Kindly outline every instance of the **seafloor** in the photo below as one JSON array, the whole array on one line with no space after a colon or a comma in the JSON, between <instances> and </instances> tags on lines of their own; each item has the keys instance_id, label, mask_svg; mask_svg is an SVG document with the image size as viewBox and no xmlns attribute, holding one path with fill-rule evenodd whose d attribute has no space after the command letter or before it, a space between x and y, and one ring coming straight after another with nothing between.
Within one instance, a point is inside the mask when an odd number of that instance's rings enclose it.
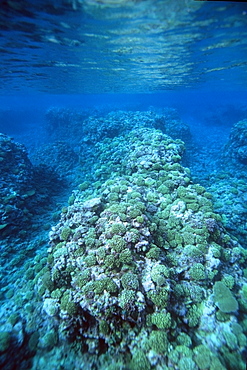
<instances>
[{"instance_id":1,"label":"seafloor","mask_svg":"<svg viewBox=\"0 0 247 370\"><path fill-rule=\"evenodd\" d=\"M228 133L222 134L222 127L212 126L204 131L211 134L203 140L198 138L190 127L182 121L175 109L150 109L146 111L120 111L116 110L88 111L51 107L46 114L46 124L42 129L45 142L35 142L31 136L19 137L24 146L6 135L0 135L0 167L2 176L0 211L1 252L0 367L6 369L106 369L110 370L183 369L217 370L246 368L247 300L246 200L247 132L247 119L236 122Z\"/></svg>"}]
</instances>

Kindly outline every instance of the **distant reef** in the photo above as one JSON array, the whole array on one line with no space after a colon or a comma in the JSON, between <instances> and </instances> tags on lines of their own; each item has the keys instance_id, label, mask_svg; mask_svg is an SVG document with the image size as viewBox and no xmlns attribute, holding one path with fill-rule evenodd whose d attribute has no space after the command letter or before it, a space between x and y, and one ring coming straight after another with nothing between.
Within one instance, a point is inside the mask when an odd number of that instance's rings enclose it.
<instances>
[{"instance_id":1,"label":"distant reef","mask_svg":"<svg viewBox=\"0 0 247 370\"><path fill-rule=\"evenodd\" d=\"M16 142L10 137L0 133L0 171L1 175L0 196L0 238L11 236L15 237L17 234L24 237L28 229L32 224L32 220L33 216L41 212L42 207L50 203L50 198L61 182L57 174L45 165L40 165L34 166L29 159L25 146Z\"/></svg>"}]
</instances>

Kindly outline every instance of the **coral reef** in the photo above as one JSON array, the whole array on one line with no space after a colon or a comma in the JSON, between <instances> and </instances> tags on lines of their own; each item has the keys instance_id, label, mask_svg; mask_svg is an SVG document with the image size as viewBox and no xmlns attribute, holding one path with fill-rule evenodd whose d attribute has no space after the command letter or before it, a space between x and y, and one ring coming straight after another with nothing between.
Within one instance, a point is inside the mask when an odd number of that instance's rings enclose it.
<instances>
[{"instance_id":1,"label":"coral reef","mask_svg":"<svg viewBox=\"0 0 247 370\"><path fill-rule=\"evenodd\" d=\"M169 109L156 110L151 108L144 112L123 111L80 116L67 110L67 120L59 122L60 109L54 116L54 131L51 135L55 141L32 152L31 161L42 164L33 166L27 158L27 182L21 172L12 177L7 162L2 161L5 184L2 188L3 205L7 189L19 182L24 187L17 199L22 199L21 207L26 208L25 218L16 219L16 229L29 230L30 241L4 239L1 245L1 344L0 363L2 367L42 369L49 362L49 368L80 369L182 369L186 367L193 369L244 369L247 326L247 289L246 250L241 247L236 239L228 234L223 226L244 240L247 231L239 226L245 221L245 195L246 191L244 163L237 163L243 169L232 176L230 170L235 165L233 159L224 165L224 171L216 170L218 163L212 161L221 152L217 139L212 149L196 152L187 127L179 119L175 110ZM51 196L59 184L58 175L67 179L67 188L78 189L73 191L64 207L64 197L59 198L61 212L54 211ZM192 169L198 182L206 186L210 193L202 186L192 182L190 170L180 165L185 146L183 142L173 138L184 138L193 164ZM22 156L15 147L26 149L3 135L2 142L10 142L8 158ZM40 217L38 212L41 205L50 210L49 218ZM37 214L37 239L29 227ZM1 232L4 237L13 231L13 226L4 226ZM48 229L56 222L50 233L50 244L47 255L46 245ZM74 132L82 132L80 137L67 137L74 123ZM205 169L200 163L205 157ZM207 177L210 172L211 178L211 187ZM5 271L15 271L7 276ZM221 217L214 210L220 210ZM172 138L165 134L172 133Z\"/></svg>"},{"instance_id":2,"label":"coral reef","mask_svg":"<svg viewBox=\"0 0 247 370\"><path fill-rule=\"evenodd\" d=\"M165 108L158 111L155 109L151 109L147 111L121 111L121 110L109 112L104 116L95 117L94 115L90 116L84 121L83 132L83 142L90 143L96 143L107 137L112 138L130 131L130 130L143 127L159 129L166 134L172 134L172 138L179 138L185 140L189 140L191 137L189 128L179 117L175 109L169 108Z\"/></svg>"},{"instance_id":3,"label":"coral reef","mask_svg":"<svg viewBox=\"0 0 247 370\"><path fill-rule=\"evenodd\" d=\"M50 107L46 113L46 123L45 128L50 137L57 141L64 141L70 137L70 142L80 141L85 144L92 145L107 137L112 138L128 132L134 128L146 127L159 129L164 133L170 135L174 138L179 138L188 142L191 138L190 130L187 124L181 121L181 120L175 108L164 108L158 110L152 107L147 111L115 110L110 110L105 107L101 110L93 109L89 110L55 107Z\"/></svg>"},{"instance_id":4,"label":"coral reef","mask_svg":"<svg viewBox=\"0 0 247 370\"><path fill-rule=\"evenodd\" d=\"M246 169L247 161L247 120L243 119L232 126L228 141L222 150L217 173L215 170L211 179L212 185L207 187L213 196L215 209L222 215L222 220L225 227L244 245L246 244L247 240L246 219L247 215L246 198L247 199L246 193L247 189L246 183L247 177Z\"/></svg>"},{"instance_id":5,"label":"coral reef","mask_svg":"<svg viewBox=\"0 0 247 370\"><path fill-rule=\"evenodd\" d=\"M60 140L64 141L65 138L75 138L79 135L80 136L83 125L84 120L89 116L89 112L85 110L79 110L68 108L53 106L48 109L45 114L46 122L45 128L47 132L52 138L56 140Z\"/></svg>"},{"instance_id":6,"label":"coral reef","mask_svg":"<svg viewBox=\"0 0 247 370\"><path fill-rule=\"evenodd\" d=\"M70 144L64 140L58 141L43 145L33 153L30 156L32 163L38 165L42 164L51 169L62 178L69 177L76 167L79 159L78 155L71 144Z\"/></svg>"},{"instance_id":7,"label":"coral reef","mask_svg":"<svg viewBox=\"0 0 247 370\"><path fill-rule=\"evenodd\" d=\"M44 205L50 204L52 195L62 188L62 182L56 172L50 170L47 166L43 165L34 166L29 159L26 148L22 144L16 143L12 138L0 133L0 170L1 174L0 197L0 239L4 238L8 236L14 236L18 233L24 236L28 228L32 223L33 216L38 213L42 213Z\"/></svg>"},{"instance_id":8,"label":"coral reef","mask_svg":"<svg viewBox=\"0 0 247 370\"><path fill-rule=\"evenodd\" d=\"M229 159L227 160L231 159L234 163L234 164L238 164L247 165L247 119L244 119L234 124L231 130L230 137L228 142L225 147L225 151L224 155Z\"/></svg>"},{"instance_id":9,"label":"coral reef","mask_svg":"<svg viewBox=\"0 0 247 370\"><path fill-rule=\"evenodd\" d=\"M247 184L246 186L247 176L246 171L237 171L233 169L233 166L228 163L228 167L224 166L224 171L218 172L212 179L212 184L207 188L213 196L214 209L221 214L223 224L231 234L231 235L236 237L242 245L246 245L247 239L246 221L247 213L247 208L246 204L247 198Z\"/></svg>"},{"instance_id":10,"label":"coral reef","mask_svg":"<svg viewBox=\"0 0 247 370\"><path fill-rule=\"evenodd\" d=\"M153 369L157 368L192 369L245 369L244 351L246 344L246 285L243 267L247 259L247 251L228 235L222 225L220 216L214 212L210 194L201 186L191 182L189 170L179 164L185 147L182 141L172 139L155 128L134 128L118 137L101 141L96 147L100 170L104 164L105 175L99 174L93 188L83 185L74 191L67 207L62 211L60 222L51 229L47 263L36 275L36 289L43 298L43 308L47 315L46 325L49 333L43 346L70 340L97 369Z\"/></svg>"},{"instance_id":11,"label":"coral reef","mask_svg":"<svg viewBox=\"0 0 247 370\"><path fill-rule=\"evenodd\" d=\"M234 124L230 132L229 128L222 130L222 126L214 126L209 123L199 136L198 131L194 130L199 137L193 137L190 143L186 145L186 155L183 159L183 163L190 168L193 181L202 184L211 193L215 211L221 214L223 224L232 236L236 237L242 245L246 245L247 241L246 219L247 215L246 199L247 185L246 187L247 175L247 168L243 161L241 162L238 153L238 151L246 147L246 119ZM229 136L226 134L229 129Z\"/></svg>"},{"instance_id":12,"label":"coral reef","mask_svg":"<svg viewBox=\"0 0 247 370\"><path fill-rule=\"evenodd\" d=\"M3 134L0 134L0 167L1 177L0 200L1 198L0 207L0 232L4 233L10 225L18 226L27 220L26 199L35 196L35 190L32 182L34 169L29 159L25 148L23 145L16 143L9 137Z\"/></svg>"}]
</instances>

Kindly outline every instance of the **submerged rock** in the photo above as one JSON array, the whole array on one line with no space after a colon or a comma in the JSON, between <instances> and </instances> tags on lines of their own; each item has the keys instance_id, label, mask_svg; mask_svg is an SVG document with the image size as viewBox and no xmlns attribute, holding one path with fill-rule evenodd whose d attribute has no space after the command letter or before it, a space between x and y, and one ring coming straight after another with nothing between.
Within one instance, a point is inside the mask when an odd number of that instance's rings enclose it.
<instances>
[{"instance_id":1,"label":"submerged rock","mask_svg":"<svg viewBox=\"0 0 247 370\"><path fill-rule=\"evenodd\" d=\"M228 160L230 159L235 164L243 165L247 165L247 119L245 119L238 122L232 127L229 140L225 147L224 155Z\"/></svg>"},{"instance_id":2,"label":"submerged rock","mask_svg":"<svg viewBox=\"0 0 247 370\"><path fill-rule=\"evenodd\" d=\"M3 134L0 134L0 171L1 175L0 190L0 238L10 236L15 236L18 234L24 236L29 228L32 226L32 219L35 214L43 212L42 206L51 203L51 196L61 188L61 182L56 173L45 166L34 166L29 159L27 151L24 145L17 143L11 138Z\"/></svg>"},{"instance_id":3,"label":"submerged rock","mask_svg":"<svg viewBox=\"0 0 247 370\"><path fill-rule=\"evenodd\" d=\"M24 203L25 198L30 197L34 194L33 181L33 177L34 169L28 157L27 152L24 146L18 143L15 143L13 139L3 134L0 134L0 171L1 175L0 196L0 231L6 231L10 225L19 226L23 221L27 220L26 211Z\"/></svg>"}]
</instances>

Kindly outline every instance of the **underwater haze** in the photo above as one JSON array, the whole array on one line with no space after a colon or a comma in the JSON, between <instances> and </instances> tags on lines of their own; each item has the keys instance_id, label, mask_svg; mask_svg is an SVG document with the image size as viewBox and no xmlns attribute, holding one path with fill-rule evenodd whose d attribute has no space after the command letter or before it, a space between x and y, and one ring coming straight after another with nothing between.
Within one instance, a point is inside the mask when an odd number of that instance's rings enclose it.
<instances>
[{"instance_id":1,"label":"underwater haze","mask_svg":"<svg viewBox=\"0 0 247 370\"><path fill-rule=\"evenodd\" d=\"M247 4L243 2L178 0L0 0L0 252L0 368L7 370L186 370L245 370L247 359Z\"/></svg>"}]
</instances>

